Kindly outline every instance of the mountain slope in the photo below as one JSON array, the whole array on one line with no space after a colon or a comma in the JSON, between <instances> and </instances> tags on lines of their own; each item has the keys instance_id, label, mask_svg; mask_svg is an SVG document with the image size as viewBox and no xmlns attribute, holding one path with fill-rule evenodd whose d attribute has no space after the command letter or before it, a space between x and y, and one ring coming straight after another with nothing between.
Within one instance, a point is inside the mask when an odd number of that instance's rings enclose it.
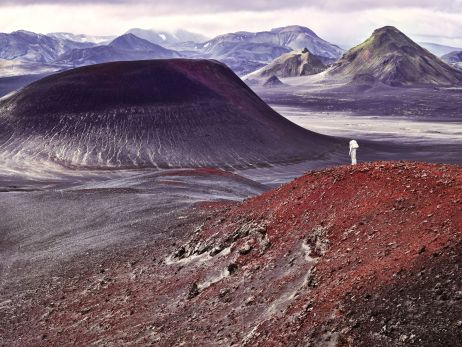
<instances>
[{"instance_id":1,"label":"mountain slope","mask_svg":"<svg viewBox=\"0 0 462 347\"><path fill-rule=\"evenodd\" d=\"M443 61L456 67L458 66L462 66L462 51L454 51L452 52L447 54L441 57L441 58Z\"/></svg>"},{"instance_id":2,"label":"mountain slope","mask_svg":"<svg viewBox=\"0 0 462 347\"><path fill-rule=\"evenodd\" d=\"M449 46L434 43L426 42L418 42L418 44L422 47L426 49L435 55L439 57L441 57L444 55L454 51L461 50L461 48L460 48Z\"/></svg>"},{"instance_id":3,"label":"mountain slope","mask_svg":"<svg viewBox=\"0 0 462 347\"><path fill-rule=\"evenodd\" d=\"M203 56L219 60L227 64L241 76L254 71L262 67L278 57L295 49L299 49L308 48L313 54L325 57L331 59L336 59L342 54L343 50L336 46L318 37L314 32L307 28L299 26L290 26L288 27L278 28L263 32L237 32L218 36L202 44L199 48Z\"/></svg>"},{"instance_id":4,"label":"mountain slope","mask_svg":"<svg viewBox=\"0 0 462 347\"><path fill-rule=\"evenodd\" d=\"M216 47L220 47L223 43L231 43L240 44L244 43L263 44L269 44L273 46L285 47L290 50L296 50L306 48L316 55L333 58L337 58L342 54L343 50L336 46L322 39L311 30L305 27L299 26L289 26L287 27L277 28L270 31L258 32L254 33L250 32L238 32L221 35L209 41L205 42L203 46L206 52L214 54Z\"/></svg>"},{"instance_id":5,"label":"mountain slope","mask_svg":"<svg viewBox=\"0 0 462 347\"><path fill-rule=\"evenodd\" d=\"M146 29L133 28L127 31L127 34L133 34L137 36L153 43L158 44L165 47L176 49L181 46L182 43L188 42L201 43L206 41L208 39L206 37L200 34L191 32L184 30L178 30L172 33L171 32Z\"/></svg>"},{"instance_id":6,"label":"mountain slope","mask_svg":"<svg viewBox=\"0 0 462 347\"><path fill-rule=\"evenodd\" d=\"M126 34L116 38L109 43L108 46L111 47L123 50L130 50L137 51L135 50L146 51L155 50L157 49L161 51L167 52L167 50L162 50L163 47L154 44L148 41L138 37L132 34Z\"/></svg>"},{"instance_id":7,"label":"mountain slope","mask_svg":"<svg viewBox=\"0 0 462 347\"><path fill-rule=\"evenodd\" d=\"M76 34L64 32L54 32L52 33L48 33L47 36L54 37L58 39L74 41L75 42L85 43L100 44L106 43L111 41L116 37L114 36L104 36L94 35Z\"/></svg>"},{"instance_id":8,"label":"mountain slope","mask_svg":"<svg viewBox=\"0 0 462 347\"><path fill-rule=\"evenodd\" d=\"M281 45L289 47L295 50L300 50L306 48L315 55L336 59L343 53L343 49L322 39L310 29L302 26L292 25L294 26L290 26L272 29L270 32L276 34Z\"/></svg>"},{"instance_id":9,"label":"mountain slope","mask_svg":"<svg viewBox=\"0 0 462 347\"><path fill-rule=\"evenodd\" d=\"M70 49L89 47L93 45L90 43L84 43L76 42L66 39L61 39L31 32L21 30L13 32L10 34L0 33L0 59L11 60L18 60L23 62L38 63L51 63L61 54Z\"/></svg>"},{"instance_id":10,"label":"mountain slope","mask_svg":"<svg viewBox=\"0 0 462 347\"><path fill-rule=\"evenodd\" d=\"M182 56L178 52L167 49L131 34L125 34L113 40L107 45L98 46L84 49L74 49L60 56L54 63L69 66L81 66L101 63L115 61L144 60L151 59L158 59L177 58Z\"/></svg>"},{"instance_id":11,"label":"mountain slope","mask_svg":"<svg viewBox=\"0 0 462 347\"><path fill-rule=\"evenodd\" d=\"M319 73L323 71L327 68L318 57L313 55L309 50L305 49L301 51L294 51L284 54L266 66L246 76L246 78L261 78L273 76L285 78L286 77L293 77L311 75Z\"/></svg>"},{"instance_id":12,"label":"mountain slope","mask_svg":"<svg viewBox=\"0 0 462 347\"><path fill-rule=\"evenodd\" d=\"M167 258L173 268L178 264L184 265L182 283L196 283L198 291L190 290L189 309L180 317L172 315L162 322L169 324L176 320L185 321L187 316L197 310L201 312L202 323L212 330L220 319L239 333L227 338L226 343L239 345L362 346L405 346L414 344L428 346L457 346L462 340L461 331L454 322L462 319L462 312L453 305L462 299L459 289L462 284L458 271L462 261L462 174L461 167L412 163L364 163L356 167L346 166L308 173L288 184L240 204L229 205L219 210L215 217ZM209 286L207 282L213 279L213 269L225 268L234 263L233 272ZM211 256L204 264L193 259L204 250L208 249ZM210 300L217 297L224 303L210 309ZM165 334L173 344L175 332ZM231 308L234 316L226 318ZM175 283L174 287L181 290L181 285ZM223 339L229 332L224 328Z\"/></svg>"},{"instance_id":13,"label":"mountain slope","mask_svg":"<svg viewBox=\"0 0 462 347\"><path fill-rule=\"evenodd\" d=\"M32 160L51 161L64 165L85 168L174 167L218 166L225 167L263 165L270 163L295 161L327 155L337 148L337 140L310 132L290 122L275 112L258 97L230 70L222 64L214 61L173 59L162 60L108 63L76 69L50 76L31 84L16 94L0 103L0 136L5 142L0 145L2 157L5 163L14 160Z\"/></svg>"},{"instance_id":14,"label":"mountain slope","mask_svg":"<svg viewBox=\"0 0 462 347\"><path fill-rule=\"evenodd\" d=\"M427 85L448 86L459 84L462 80L462 74L443 62L435 56L419 46L397 29L393 27L384 27L374 31L369 39L345 53L340 60L327 71L328 75L340 81L353 81L355 77L367 75L383 83L393 86L423 86Z\"/></svg>"},{"instance_id":15,"label":"mountain slope","mask_svg":"<svg viewBox=\"0 0 462 347\"><path fill-rule=\"evenodd\" d=\"M244 75L266 65L266 63L281 55L291 51L288 48L267 43L252 43L244 42L240 43L232 42L220 42L213 47L213 51L207 49L208 53L205 54L205 56L221 61L227 65L239 75Z\"/></svg>"}]
</instances>

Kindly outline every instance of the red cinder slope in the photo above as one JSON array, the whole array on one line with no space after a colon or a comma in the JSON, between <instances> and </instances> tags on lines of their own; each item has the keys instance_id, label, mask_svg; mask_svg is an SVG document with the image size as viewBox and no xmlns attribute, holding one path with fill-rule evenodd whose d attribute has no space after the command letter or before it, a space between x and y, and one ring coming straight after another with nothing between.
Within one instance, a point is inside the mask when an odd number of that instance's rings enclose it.
<instances>
[{"instance_id":1,"label":"red cinder slope","mask_svg":"<svg viewBox=\"0 0 462 347\"><path fill-rule=\"evenodd\" d=\"M70 341L86 344L153 344L161 346L181 345L302 346L462 346L462 255L462 167L399 162L394 163L378 162L311 172L279 188L243 202L203 206L207 211L199 229L186 235L175 245L155 245L148 249L126 253L103 262L104 274L94 274L90 279L99 285L91 288L87 275L64 280L61 293L47 299L57 307L47 318L47 343L64 345Z\"/></svg>"},{"instance_id":2,"label":"red cinder slope","mask_svg":"<svg viewBox=\"0 0 462 347\"><path fill-rule=\"evenodd\" d=\"M185 247L186 252L200 245L208 245L211 250L225 248L231 244L230 255L237 268L235 281L248 288L242 298L255 297L255 306L250 310L241 310L241 304L230 306L243 313L237 315L242 321L234 330L241 331L241 343L286 345L292 343L333 344L359 346L409 344L414 342L418 345L459 345L462 341L457 325L462 317L461 310L451 306L460 299L461 279L453 276L458 273L457 267L444 268L444 264L451 263L461 266L459 253L462 237L462 170L458 167L403 163L376 163L350 167L344 167L309 173L291 183L234 207L216 222L209 223L202 233ZM432 272L434 268L440 269L447 282L440 283L440 294L446 293L446 300L441 304L437 294L428 296L425 303L419 302L418 297L434 287ZM222 285L216 285L193 298L195 306L215 290L219 296ZM397 303L378 309L378 303L392 291ZM412 287L419 278L422 282L417 287ZM254 319L251 310L260 312ZM397 312L395 307L406 306ZM246 326L248 321L253 321L253 325ZM439 317L434 311L442 311Z\"/></svg>"}]
</instances>

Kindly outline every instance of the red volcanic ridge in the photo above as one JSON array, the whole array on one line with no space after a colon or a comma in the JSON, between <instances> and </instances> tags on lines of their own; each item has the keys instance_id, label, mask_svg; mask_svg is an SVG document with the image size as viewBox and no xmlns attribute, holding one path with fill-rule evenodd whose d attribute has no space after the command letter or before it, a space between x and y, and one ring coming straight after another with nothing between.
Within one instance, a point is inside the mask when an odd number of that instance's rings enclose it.
<instances>
[{"instance_id":1,"label":"red volcanic ridge","mask_svg":"<svg viewBox=\"0 0 462 347\"><path fill-rule=\"evenodd\" d=\"M58 345L71 341L83 344L155 344L161 346L188 344L200 346L218 345L259 346L460 346L462 342L462 167L399 162L392 163L378 162L311 172L288 184L242 203L210 204L204 207L210 215L198 229L173 246L124 254L104 263L105 273L91 277L102 284L90 291L87 277L71 277L63 285L62 293L48 299L58 308L47 317L48 343Z\"/></svg>"},{"instance_id":2,"label":"red volcanic ridge","mask_svg":"<svg viewBox=\"0 0 462 347\"><path fill-rule=\"evenodd\" d=\"M173 59L144 61L118 62L83 67L50 76L29 85L16 94L0 103L0 138L9 140L3 148L4 156L16 158L19 151L21 156L44 160L49 160L73 167L114 168L147 167L241 167L310 159L329 154L336 148L336 140L306 130L290 122L275 112L254 93L226 65L210 60Z\"/></svg>"}]
</instances>

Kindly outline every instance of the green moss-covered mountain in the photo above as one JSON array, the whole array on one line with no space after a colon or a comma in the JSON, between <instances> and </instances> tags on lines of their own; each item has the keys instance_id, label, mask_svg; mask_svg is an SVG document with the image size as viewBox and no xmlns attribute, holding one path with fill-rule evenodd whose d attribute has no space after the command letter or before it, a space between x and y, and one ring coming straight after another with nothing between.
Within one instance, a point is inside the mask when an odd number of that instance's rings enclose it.
<instances>
[{"instance_id":1,"label":"green moss-covered mountain","mask_svg":"<svg viewBox=\"0 0 462 347\"><path fill-rule=\"evenodd\" d=\"M425 85L442 86L460 85L462 81L462 73L447 64L428 51L419 46L404 34L394 27L387 26L374 31L370 38L361 44L351 49L343 55L341 59L326 72L329 76L342 81L349 82L360 76L368 76L373 79L392 86L421 86Z\"/></svg>"}]
</instances>

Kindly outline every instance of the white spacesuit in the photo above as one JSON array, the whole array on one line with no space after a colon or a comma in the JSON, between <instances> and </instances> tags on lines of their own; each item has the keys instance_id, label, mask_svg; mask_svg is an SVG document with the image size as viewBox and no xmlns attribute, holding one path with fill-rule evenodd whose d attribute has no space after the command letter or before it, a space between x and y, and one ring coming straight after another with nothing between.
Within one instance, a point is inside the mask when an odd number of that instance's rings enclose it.
<instances>
[{"instance_id":1,"label":"white spacesuit","mask_svg":"<svg viewBox=\"0 0 462 347\"><path fill-rule=\"evenodd\" d=\"M359 146L356 140L351 140L349 143L349 154L351 158L351 163L352 165L356 165L357 164L356 153L357 148L359 148Z\"/></svg>"}]
</instances>

